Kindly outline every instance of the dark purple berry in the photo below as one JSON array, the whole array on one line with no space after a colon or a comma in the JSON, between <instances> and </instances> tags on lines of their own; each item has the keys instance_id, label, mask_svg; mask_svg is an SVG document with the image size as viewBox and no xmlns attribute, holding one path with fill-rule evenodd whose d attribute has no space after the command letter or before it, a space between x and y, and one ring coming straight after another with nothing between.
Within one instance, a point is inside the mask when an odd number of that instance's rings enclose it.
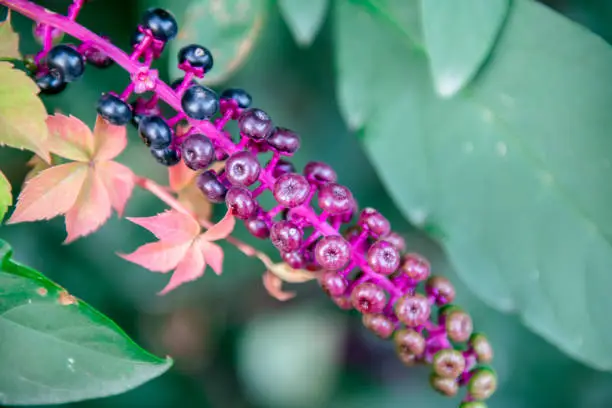
<instances>
[{"instance_id":1,"label":"dark purple berry","mask_svg":"<svg viewBox=\"0 0 612 408\"><path fill-rule=\"evenodd\" d=\"M416 294L412 295L408 294L398 299L394 306L395 314L399 320L409 327L416 327L424 324L429 318L431 313L431 309L426 297L420 294Z\"/></svg>"},{"instance_id":2,"label":"dark purple berry","mask_svg":"<svg viewBox=\"0 0 612 408\"><path fill-rule=\"evenodd\" d=\"M249 151L240 151L231 155L225 164L225 168L228 181L234 185L250 186L258 180L261 168L257 158Z\"/></svg>"},{"instance_id":3,"label":"dark purple berry","mask_svg":"<svg viewBox=\"0 0 612 408\"><path fill-rule=\"evenodd\" d=\"M217 94L209 88L199 85L192 85L184 92L181 98L181 105L184 112L190 118L198 120L203 120L211 117L216 114L219 108L219 103Z\"/></svg>"},{"instance_id":4,"label":"dark purple berry","mask_svg":"<svg viewBox=\"0 0 612 408\"><path fill-rule=\"evenodd\" d=\"M370 247L367 253L367 260L370 267L374 272L385 275L388 275L394 272L398 268L400 260L400 255L397 249L393 245L388 242L383 240L379 240Z\"/></svg>"},{"instance_id":5,"label":"dark purple berry","mask_svg":"<svg viewBox=\"0 0 612 408\"><path fill-rule=\"evenodd\" d=\"M334 272L329 271L325 273L320 279L320 284L322 288L327 295L331 297L336 297L340 296L344 294L348 286L347 280L342 276Z\"/></svg>"},{"instance_id":6,"label":"dark purple berry","mask_svg":"<svg viewBox=\"0 0 612 408\"><path fill-rule=\"evenodd\" d=\"M307 180L315 184L323 184L337 181L337 176L334 170L328 165L322 162L309 162L304 169L304 174Z\"/></svg>"},{"instance_id":7,"label":"dark purple berry","mask_svg":"<svg viewBox=\"0 0 612 408\"><path fill-rule=\"evenodd\" d=\"M455 290L453 285L447 278L439 276L432 276L426 281L425 288L427 294L435 299L436 303L440 306L448 304L453 302L455 297Z\"/></svg>"},{"instance_id":8,"label":"dark purple berry","mask_svg":"<svg viewBox=\"0 0 612 408\"><path fill-rule=\"evenodd\" d=\"M211 163L215 157L215 152L214 147L209 138L201 134L192 134L182 141L181 146L181 155L186 166L193 170L199 170L207 168Z\"/></svg>"},{"instance_id":9,"label":"dark purple berry","mask_svg":"<svg viewBox=\"0 0 612 408\"><path fill-rule=\"evenodd\" d=\"M387 339L392 335L395 328L393 322L389 318L382 314L363 314L362 322L366 328L373 332L374 334L383 339Z\"/></svg>"},{"instance_id":10,"label":"dark purple berry","mask_svg":"<svg viewBox=\"0 0 612 408\"><path fill-rule=\"evenodd\" d=\"M438 376L446 378L451 378L455 379L465 371L466 363L464 356L461 352L453 349L442 349L434 355L432 364L433 370Z\"/></svg>"},{"instance_id":11,"label":"dark purple berry","mask_svg":"<svg viewBox=\"0 0 612 408\"><path fill-rule=\"evenodd\" d=\"M303 269L307 264L307 260L303 252L299 251L294 251L290 252L282 252L281 254L283 261L293 269Z\"/></svg>"},{"instance_id":12,"label":"dark purple berry","mask_svg":"<svg viewBox=\"0 0 612 408\"><path fill-rule=\"evenodd\" d=\"M35 78L35 81L41 92L49 95L56 94L62 91L66 88L67 84L64 80L63 75L60 70L51 69L46 72L42 72L37 74Z\"/></svg>"},{"instance_id":13,"label":"dark purple berry","mask_svg":"<svg viewBox=\"0 0 612 408\"><path fill-rule=\"evenodd\" d=\"M387 235L390 231L390 225L389 221L376 210L371 208L365 208L361 213L359 219L359 225L367 229L375 238Z\"/></svg>"},{"instance_id":14,"label":"dark purple berry","mask_svg":"<svg viewBox=\"0 0 612 408\"><path fill-rule=\"evenodd\" d=\"M469 339L473 331L473 323L469 314L457 308L457 309L451 311L445 315L445 326L449 339L455 342L464 342Z\"/></svg>"},{"instance_id":15,"label":"dark purple berry","mask_svg":"<svg viewBox=\"0 0 612 408\"><path fill-rule=\"evenodd\" d=\"M468 344L473 351L479 363L490 363L493 359L494 352L492 347L489 341L485 335L481 333L475 333L470 336Z\"/></svg>"},{"instance_id":16,"label":"dark purple berry","mask_svg":"<svg viewBox=\"0 0 612 408\"><path fill-rule=\"evenodd\" d=\"M246 220L252 218L256 212L258 207L249 190L240 186L235 186L230 188L227 192L225 200L228 208L233 215L240 219Z\"/></svg>"},{"instance_id":17,"label":"dark purple berry","mask_svg":"<svg viewBox=\"0 0 612 408\"><path fill-rule=\"evenodd\" d=\"M491 369L482 367L471 370L471 377L468 383L467 388L469 395L476 400L486 400L494 393L497 387L497 376Z\"/></svg>"},{"instance_id":18,"label":"dark purple berry","mask_svg":"<svg viewBox=\"0 0 612 408\"><path fill-rule=\"evenodd\" d=\"M191 67L198 68L202 68L205 73L211 70L213 66L213 57L210 51L206 48L200 45L195 44L191 44L183 47L179 50L178 54L178 58L180 65L187 62Z\"/></svg>"},{"instance_id":19,"label":"dark purple berry","mask_svg":"<svg viewBox=\"0 0 612 408\"><path fill-rule=\"evenodd\" d=\"M83 57L85 58L86 62L98 68L107 68L111 66L114 62L108 55L96 47L94 46L87 46L83 51Z\"/></svg>"},{"instance_id":20,"label":"dark purple berry","mask_svg":"<svg viewBox=\"0 0 612 408\"><path fill-rule=\"evenodd\" d=\"M145 34L139 30L135 30L131 36L130 39L130 43L133 48L135 47L143 41L145 37Z\"/></svg>"},{"instance_id":21,"label":"dark purple berry","mask_svg":"<svg viewBox=\"0 0 612 408\"><path fill-rule=\"evenodd\" d=\"M259 218L255 218L245 222L245 225L248 231L255 237L261 239L267 239L270 235L270 230L265 220Z\"/></svg>"},{"instance_id":22,"label":"dark purple berry","mask_svg":"<svg viewBox=\"0 0 612 408\"><path fill-rule=\"evenodd\" d=\"M221 99L228 99L234 100L239 108L245 109L249 107L252 102L252 98L247 92L242 89L234 88L224 90L221 94Z\"/></svg>"},{"instance_id":23,"label":"dark purple berry","mask_svg":"<svg viewBox=\"0 0 612 408\"><path fill-rule=\"evenodd\" d=\"M259 109L253 108L244 111L238 120L238 124L241 135L242 135L256 141L262 141L269 137L274 129L273 122L267 113Z\"/></svg>"},{"instance_id":24,"label":"dark purple berry","mask_svg":"<svg viewBox=\"0 0 612 408\"><path fill-rule=\"evenodd\" d=\"M301 246L303 233L294 223L287 221L278 221L271 226L270 233L270 238L274 246L280 251L285 252L289 252L297 250Z\"/></svg>"},{"instance_id":25,"label":"dark purple berry","mask_svg":"<svg viewBox=\"0 0 612 408\"><path fill-rule=\"evenodd\" d=\"M437 391L443 395L451 397L455 396L458 392L459 387L456 379L441 377L432 372L430 379L430 383L432 387Z\"/></svg>"},{"instance_id":26,"label":"dark purple berry","mask_svg":"<svg viewBox=\"0 0 612 408\"><path fill-rule=\"evenodd\" d=\"M321 209L332 215L342 214L350 211L353 207L353 195L347 187L334 183L329 183L323 186L322 186L318 194L318 203Z\"/></svg>"},{"instance_id":27,"label":"dark purple berry","mask_svg":"<svg viewBox=\"0 0 612 408\"><path fill-rule=\"evenodd\" d=\"M170 145L172 138L172 130L161 116L154 115L156 116L147 116L141 119L138 127L139 134L145 145L157 149L161 149Z\"/></svg>"},{"instance_id":28,"label":"dark purple berry","mask_svg":"<svg viewBox=\"0 0 612 408\"><path fill-rule=\"evenodd\" d=\"M316 260L320 267L326 270L331 270L333 271L343 269L348 263L351 256L351 250L350 245L343 237L334 235L324 237L318 241L315 247L314 254Z\"/></svg>"},{"instance_id":29,"label":"dark purple berry","mask_svg":"<svg viewBox=\"0 0 612 408\"><path fill-rule=\"evenodd\" d=\"M173 15L167 10L159 8L150 8L145 13L142 20L142 25L151 30L152 35L157 39L166 42L173 39L177 35L178 29L177 23Z\"/></svg>"},{"instance_id":30,"label":"dark purple berry","mask_svg":"<svg viewBox=\"0 0 612 408\"><path fill-rule=\"evenodd\" d=\"M208 170L200 174L197 179L197 184L198 188L202 191L209 201L213 203L221 203L225 201L226 196L227 192L227 188L221 183L217 177L216 173L212 170Z\"/></svg>"},{"instance_id":31,"label":"dark purple berry","mask_svg":"<svg viewBox=\"0 0 612 408\"><path fill-rule=\"evenodd\" d=\"M400 253L405 251L406 249L406 245L405 241L403 237L397 233L393 232L391 232L383 238L386 241L390 243L396 247L396 248Z\"/></svg>"},{"instance_id":32,"label":"dark purple berry","mask_svg":"<svg viewBox=\"0 0 612 408\"><path fill-rule=\"evenodd\" d=\"M74 48L68 45L61 44L52 48L47 55L46 60L47 66L52 69L56 69L62 73L64 77L64 81L69 82L75 81L83 75L85 68L85 62L83 56Z\"/></svg>"},{"instance_id":33,"label":"dark purple berry","mask_svg":"<svg viewBox=\"0 0 612 408\"><path fill-rule=\"evenodd\" d=\"M277 178L284 174L290 173L294 173L295 172L295 168L291 162L281 159L280 158L272 171L272 173L273 177Z\"/></svg>"},{"instance_id":34,"label":"dark purple berry","mask_svg":"<svg viewBox=\"0 0 612 408\"><path fill-rule=\"evenodd\" d=\"M277 179L274 185L273 195L278 203L286 207L293 208L302 205L308 199L310 192L310 186L304 177L295 173L289 173L281 176Z\"/></svg>"},{"instance_id":35,"label":"dark purple berry","mask_svg":"<svg viewBox=\"0 0 612 408\"><path fill-rule=\"evenodd\" d=\"M351 296L351 302L356 309L362 313L381 313L386 305L387 301L387 297L385 291L373 283L369 282L358 284L352 291Z\"/></svg>"},{"instance_id":36,"label":"dark purple berry","mask_svg":"<svg viewBox=\"0 0 612 408\"><path fill-rule=\"evenodd\" d=\"M156 148L152 146L151 149L151 153L156 160L161 164L168 166L172 166L177 164L181 160L177 152L169 147L164 147Z\"/></svg>"},{"instance_id":37,"label":"dark purple berry","mask_svg":"<svg viewBox=\"0 0 612 408\"><path fill-rule=\"evenodd\" d=\"M294 153L299 149L300 145L300 139L299 135L288 129L284 128L277 127L267 139L267 144L277 151L283 154L290 155Z\"/></svg>"},{"instance_id":38,"label":"dark purple berry","mask_svg":"<svg viewBox=\"0 0 612 408\"><path fill-rule=\"evenodd\" d=\"M414 281L420 282L428 278L431 270L429 262L423 257L417 254L410 253L403 256L400 267L400 271ZM385 237L384 240L388 240Z\"/></svg>"},{"instance_id":39,"label":"dark purple berry","mask_svg":"<svg viewBox=\"0 0 612 408\"><path fill-rule=\"evenodd\" d=\"M130 120L132 116L132 112L131 107L117 96L105 92L99 99L97 105L97 111L99 115L111 124L121 126L127 124Z\"/></svg>"},{"instance_id":40,"label":"dark purple berry","mask_svg":"<svg viewBox=\"0 0 612 408\"><path fill-rule=\"evenodd\" d=\"M412 329L408 328L404 328L395 332L393 340L395 345L396 351L399 355L409 355L418 356L422 355L425 350L426 342L423 335Z\"/></svg>"}]
</instances>

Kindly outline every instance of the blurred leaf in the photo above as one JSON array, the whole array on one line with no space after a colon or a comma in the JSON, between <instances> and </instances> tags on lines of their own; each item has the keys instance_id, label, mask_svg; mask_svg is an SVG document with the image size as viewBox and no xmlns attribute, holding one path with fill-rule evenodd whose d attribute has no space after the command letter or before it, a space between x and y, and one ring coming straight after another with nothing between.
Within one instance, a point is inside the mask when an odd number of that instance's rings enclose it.
<instances>
[{"instance_id":1,"label":"blurred leaf","mask_svg":"<svg viewBox=\"0 0 612 408\"><path fill-rule=\"evenodd\" d=\"M53 165L58 163L54 163L54 156L51 156L51 163L47 163L41 158L37 155L33 155L26 165L31 168L27 173L24 181L27 181L39 174L42 171L47 169Z\"/></svg>"},{"instance_id":2,"label":"blurred leaf","mask_svg":"<svg viewBox=\"0 0 612 408\"><path fill-rule=\"evenodd\" d=\"M0 221L1 223L8 208L12 203L11 185L1 170L0 172Z\"/></svg>"},{"instance_id":3,"label":"blurred leaf","mask_svg":"<svg viewBox=\"0 0 612 408\"><path fill-rule=\"evenodd\" d=\"M372 115L365 128L365 146L395 202L415 225L441 231L441 240L459 274L478 295L499 310L518 312L527 326L575 358L601 369L612 369L612 326L608 325L612 299L607 293L612 284L612 183L612 139L608 133L612 125L612 88L601 85L612 71L612 49L600 39L536 2L516 0L493 58L475 84L453 100L443 100L436 96L424 53L411 48L409 40L390 28L385 18L364 21L360 7L340 2L336 14L342 32L338 40L340 83L362 95L368 94L381 108ZM381 45L360 64L353 63L361 57L353 43L362 44L376 37ZM377 82L355 81L360 70L373 71L375 66L379 74ZM372 88L392 88L381 97Z\"/></svg>"},{"instance_id":4,"label":"blurred leaf","mask_svg":"<svg viewBox=\"0 0 612 408\"><path fill-rule=\"evenodd\" d=\"M241 66L250 53L263 27L266 13L267 4L266 0L193 0L186 9L183 19L184 22L175 41L171 43L171 54L175 56L182 47L194 43L201 44L209 48L214 57L214 68L205 76L204 83L215 84L223 81ZM179 70L174 59L170 59L170 74L172 78L182 77L183 72Z\"/></svg>"},{"instance_id":5,"label":"blurred leaf","mask_svg":"<svg viewBox=\"0 0 612 408\"><path fill-rule=\"evenodd\" d=\"M308 1L300 0L279 0L278 4L279 8L293 35L297 43L303 46L307 46L311 44L324 22L328 5L328 0L312 0Z\"/></svg>"},{"instance_id":6,"label":"blurred leaf","mask_svg":"<svg viewBox=\"0 0 612 408\"><path fill-rule=\"evenodd\" d=\"M54 404L108 396L124 392L162 374L173 364L171 359L160 359L140 348L112 321L85 303L79 300L38 272L10 259L11 251L9 245L0 240L0 300L0 331L3 335L0 350L0 404Z\"/></svg>"},{"instance_id":7,"label":"blurred leaf","mask_svg":"<svg viewBox=\"0 0 612 408\"><path fill-rule=\"evenodd\" d=\"M444 97L451 97L467 85L473 79L493 48L508 12L511 0L464 0L460 2L453 0L421 0L422 21L425 43L435 84L438 94Z\"/></svg>"},{"instance_id":8,"label":"blurred leaf","mask_svg":"<svg viewBox=\"0 0 612 408\"><path fill-rule=\"evenodd\" d=\"M0 62L0 146L5 145L33 151L48 161L49 155L44 143L47 138L47 127L45 121L47 116L45 108L38 96L38 88L35 84L24 72L13 69L13 65L7 62Z\"/></svg>"},{"instance_id":9,"label":"blurred leaf","mask_svg":"<svg viewBox=\"0 0 612 408\"><path fill-rule=\"evenodd\" d=\"M21 55L19 51L19 36L13 31L11 23L11 16L10 9L7 13L7 17L4 21L0 22L0 59L6 59L4 58L15 59L21 59Z\"/></svg>"}]
</instances>

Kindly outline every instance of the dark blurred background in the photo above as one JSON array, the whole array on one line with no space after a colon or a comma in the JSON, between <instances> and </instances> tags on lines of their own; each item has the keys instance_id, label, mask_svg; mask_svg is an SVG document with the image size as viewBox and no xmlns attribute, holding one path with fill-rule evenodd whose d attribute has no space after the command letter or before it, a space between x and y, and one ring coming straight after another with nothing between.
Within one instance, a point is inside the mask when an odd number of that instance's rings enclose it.
<instances>
[{"instance_id":1,"label":"dark blurred background","mask_svg":"<svg viewBox=\"0 0 612 408\"><path fill-rule=\"evenodd\" d=\"M177 363L168 373L146 385L119 396L67 405L82 408L125 407L198 407L275 408L344 407L348 408L455 407L459 399L449 400L434 393L427 385L428 370L405 367L395 359L391 344L379 340L362 328L359 316L338 310L321 292L314 282L290 287L298 291L297 298L284 303L271 299L261 285L262 265L226 245L225 271L219 278L209 271L203 278L162 297L156 295L168 279L120 259L114 253L131 251L152 238L146 231L114 216L100 231L67 246L61 244L65 237L63 220L0 227L0 237L13 245L17 259L38 269L112 318L144 347L159 355L172 355ZM431 259L436 273L446 275L456 283L460 303L472 313L478 329L488 333L496 351L495 365L499 376L499 389L490 402L490 407L574 407L597 408L612 407L612 375L596 371L579 364L524 328L516 317L497 313L475 298L456 277L439 248L404 221L379 182L355 135L349 133L338 112L334 91L331 27L329 16L314 44L307 49L297 47L278 11L274 8L248 62L223 85L245 87L254 97L254 104L270 112L277 122L301 133L304 145L294 159L299 168L310 159L325 160L337 169L341 182L351 187L360 204L379 208L408 239L411 248L422 252ZM108 34L116 45L126 48L143 9L151 5L162 5L161 0L97 0L87 4L79 20L91 30ZM129 78L117 67L105 71L90 69L84 79L71 85L68 93L44 99L50 112L57 110L75 115L91 125L95 117L95 102L102 91L123 89ZM561 0L545 2L606 38L612 40L612 2L604 0ZM131 144L118 161L129 164L137 174L147 174L161 182L167 182L166 169L154 163L130 127ZM16 189L24 180L29 153L5 148L0 150L0 164ZM125 213L129 216L153 215L165 208L153 197L136 189ZM23 53L34 53L37 46L31 38L31 23L15 15L15 26L22 35ZM185 4L182 0L163 3L179 15ZM56 0L40 3L63 11L68 2ZM236 235L253 242L240 224ZM167 59L157 65L167 79ZM272 254L271 247L259 246Z\"/></svg>"}]
</instances>

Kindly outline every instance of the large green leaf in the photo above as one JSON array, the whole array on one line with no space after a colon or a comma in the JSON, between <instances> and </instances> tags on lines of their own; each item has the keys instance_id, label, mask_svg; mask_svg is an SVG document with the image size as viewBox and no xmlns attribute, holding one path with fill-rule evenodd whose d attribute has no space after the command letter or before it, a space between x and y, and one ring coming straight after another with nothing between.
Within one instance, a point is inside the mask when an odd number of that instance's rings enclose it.
<instances>
[{"instance_id":1,"label":"large green leaf","mask_svg":"<svg viewBox=\"0 0 612 408\"><path fill-rule=\"evenodd\" d=\"M10 259L11 251L9 245L0 240L0 362L0 404L56 404L118 394L134 388L166 371L173 364L171 359L160 359L140 348L112 321L39 273Z\"/></svg>"},{"instance_id":2,"label":"large green leaf","mask_svg":"<svg viewBox=\"0 0 612 408\"><path fill-rule=\"evenodd\" d=\"M525 0L515 0L493 56L472 86L451 100L443 100L436 95L424 52L411 46L411 41L381 13L364 22L361 6L340 2L337 8L339 88L350 89L363 100L371 97L373 108L364 130L365 146L394 200L412 222L436 232L460 275L479 296L500 310L518 312L526 325L577 359L601 369L612 369L612 325L608 322L612 307L612 237L612 136L612 87L604 86L612 71L612 50L601 39L538 3ZM353 63L362 52L355 44L375 38L383 43L358 65ZM358 69L371 73L377 66L377 81L356 81Z\"/></svg>"},{"instance_id":3,"label":"large green leaf","mask_svg":"<svg viewBox=\"0 0 612 408\"><path fill-rule=\"evenodd\" d=\"M312 0L308 1L300 0L279 0L278 4L279 8L293 35L298 44L305 46L311 44L319 30L325 18L328 5L328 0Z\"/></svg>"},{"instance_id":4,"label":"large green leaf","mask_svg":"<svg viewBox=\"0 0 612 408\"><path fill-rule=\"evenodd\" d=\"M11 185L1 170L0 173L0 223L1 223L8 208L12 203Z\"/></svg>"},{"instance_id":5,"label":"large green leaf","mask_svg":"<svg viewBox=\"0 0 612 408\"><path fill-rule=\"evenodd\" d=\"M204 82L210 84L218 83L223 81L241 66L251 52L256 41L263 28L267 10L267 0L192 0L184 12L183 22L176 40L171 43L171 54L175 55L183 46L195 43L200 44L210 49L214 58L214 67L205 77ZM183 73L177 68L175 60L170 59L170 73L173 78L181 77Z\"/></svg>"},{"instance_id":6,"label":"large green leaf","mask_svg":"<svg viewBox=\"0 0 612 408\"><path fill-rule=\"evenodd\" d=\"M479 70L495 43L509 9L510 0L421 0L422 25L426 47L433 76L437 91L441 96L450 97L466 86Z\"/></svg>"}]
</instances>

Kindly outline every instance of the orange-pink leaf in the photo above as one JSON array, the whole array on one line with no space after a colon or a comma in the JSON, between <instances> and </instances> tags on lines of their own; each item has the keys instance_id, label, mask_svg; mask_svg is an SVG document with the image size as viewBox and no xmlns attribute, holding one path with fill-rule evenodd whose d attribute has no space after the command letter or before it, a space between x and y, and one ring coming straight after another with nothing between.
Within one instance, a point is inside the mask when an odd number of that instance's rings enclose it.
<instances>
[{"instance_id":1,"label":"orange-pink leaf","mask_svg":"<svg viewBox=\"0 0 612 408\"><path fill-rule=\"evenodd\" d=\"M94 151L93 158L97 161L105 161L114 159L117 156L124 150L127 144L126 131L126 126L117 126L110 124L99 116L98 115L96 122L93 135L94 141Z\"/></svg>"},{"instance_id":2,"label":"orange-pink leaf","mask_svg":"<svg viewBox=\"0 0 612 408\"><path fill-rule=\"evenodd\" d=\"M69 243L96 230L107 221L111 214L111 206L109 196L106 187L96 171L90 168L88 171L88 175L83 185L79 195L74 205L66 214L66 224L67 236L65 243Z\"/></svg>"},{"instance_id":3,"label":"orange-pink leaf","mask_svg":"<svg viewBox=\"0 0 612 408\"><path fill-rule=\"evenodd\" d=\"M188 282L195 280L203 275L206 267L206 262L201 250L194 244L189 247L189 248L173 273L167 286L158 294L163 295L176 288L182 284Z\"/></svg>"},{"instance_id":4,"label":"orange-pink leaf","mask_svg":"<svg viewBox=\"0 0 612 408\"><path fill-rule=\"evenodd\" d=\"M197 242L202 252L207 264L210 265L217 275L220 275L222 272L222 266L224 257L224 253L222 249L219 245L204 240L200 237Z\"/></svg>"},{"instance_id":5,"label":"orange-pink leaf","mask_svg":"<svg viewBox=\"0 0 612 408\"><path fill-rule=\"evenodd\" d=\"M281 289L282 285L282 281L280 278L269 271L266 271L262 277L263 281L263 285L270 295L280 301L286 301L296 296L295 292L286 292Z\"/></svg>"},{"instance_id":6,"label":"orange-pink leaf","mask_svg":"<svg viewBox=\"0 0 612 408\"><path fill-rule=\"evenodd\" d=\"M96 171L102 180L107 190L112 207L116 210L119 216L122 216L126 204L132 193L134 186L134 174L129 168L119 163L112 161L96 162Z\"/></svg>"},{"instance_id":7,"label":"orange-pink leaf","mask_svg":"<svg viewBox=\"0 0 612 408\"><path fill-rule=\"evenodd\" d=\"M119 254L122 258L155 272L168 272L176 267L186 254L192 243L189 241L178 244L159 241L152 243L146 244L140 247L131 254Z\"/></svg>"},{"instance_id":8,"label":"orange-pink leaf","mask_svg":"<svg viewBox=\"0 0 612 408\"><path fill-rule=\"evenodd\" d=\"M200 227L196 220L192 217L174 210L169 210L151 217L128 217L127 219L144 228L150 231L159 239L164 242L177 244L178 243L191 242L200 233Z\"/></svg>"},{"instance_id":9,"label":"orange-pink leaf","mask_svg":"<svg viewBox=\"0 0 612 408\"><path fill-rule=\"evenodd\" d=\"M169 167L168 174L170 187L173 191L178 192L184 189L193 180L197 173L186 166L182 160L179 163L173 166Z\"/></svg>"},{"instance_id":10,"label":"orange-pink leaf","mask_svg":"<svg viewBox=\"0 0 612 408\"><path fill-rule=\"evenodd\" d=\"M49 137L47 141L47 146L51 152L66 158L77 161L88 162L92 157L94 150L94 141L92 133L88 126L74 116L67 116L60 114L48 116L46 123L49 131Z\"/></svg>"},{"instance_id":11,"label":"orange-pink leaf","mask_svg":"<svg viewBox=\"0 0 612 408\"><path fill-rule=\"evenodd\" d=\"M202 235L202 239L209 241L214 241L218 240L223 239L230 235L234 228L236 223L235 218L232 214L228 211L222 220L221 220L210 228L204 233Z\"/></svg>"},{"instance_id":12,"label":"orange-pink leaf","mask_svg":"<svg viewBox=\"0 0 612 408\"><path fill-rule=\"evenodd\" d=\"M89 167L82 163L68 163L46 169L27 182L19 197L16 208L8 223L13 223L46 219L65 213L73 206L86 179Z\"/></svg>"}]
</instances>

